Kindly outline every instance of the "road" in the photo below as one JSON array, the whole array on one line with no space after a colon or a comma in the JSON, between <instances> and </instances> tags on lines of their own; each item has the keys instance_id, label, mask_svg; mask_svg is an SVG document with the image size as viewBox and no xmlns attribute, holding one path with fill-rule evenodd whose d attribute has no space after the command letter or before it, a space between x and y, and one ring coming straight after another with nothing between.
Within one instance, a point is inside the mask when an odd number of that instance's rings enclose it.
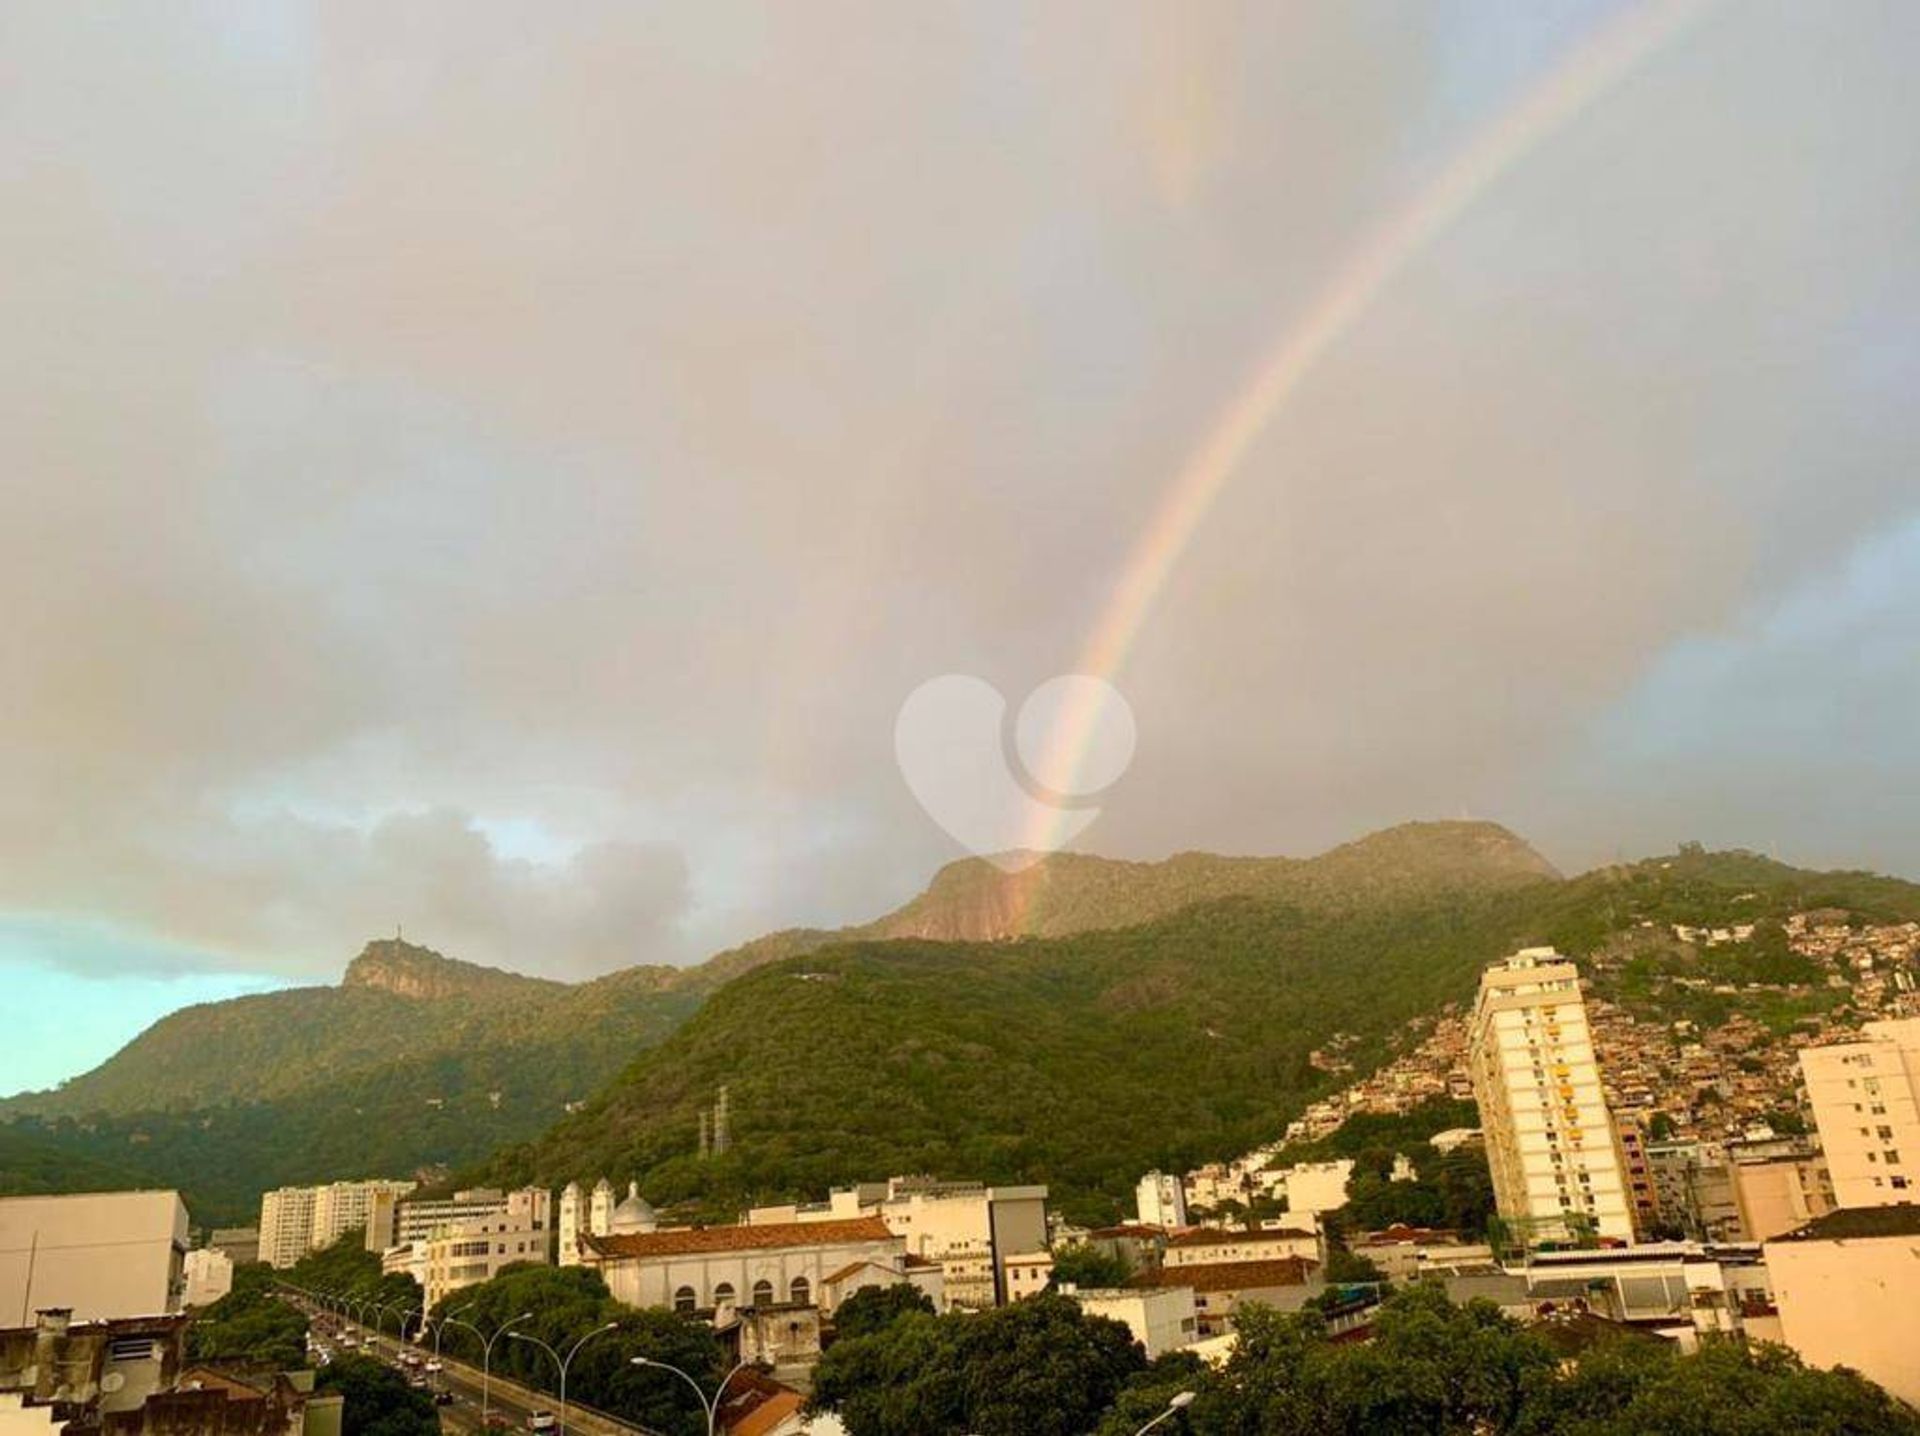
<instances>
[{"instance_id":1,"label":"road","mask_svg":"<svg viewBox=\"0 0 1920 1436\"><path fill-rule=\"evenodd\" d=\"M482 1432L482 1371L444 1357L438 1379L455 1395L454 1403L439 1408L443 1432L465 1434ZM535 1409L559 1413L558 1399L496 1378L489 1383L486 1409L492 1413L497 1429L503 1421L507 1429L524 1432ZM653 1436L645 1428L624 1424L598 1413L569 1407L568 1431L576 1436ZM338 1319L307 1309L307 1314L327 1345L338 1353ZM390 1335L380 1340L378 1357L387 1364L399 1366L397 1344ZM348 1325L364 1341L368 1334L363 1328ZM431 1357L431 1347L421 1350L423 1359Z\"/></svg>"}]
</instances>

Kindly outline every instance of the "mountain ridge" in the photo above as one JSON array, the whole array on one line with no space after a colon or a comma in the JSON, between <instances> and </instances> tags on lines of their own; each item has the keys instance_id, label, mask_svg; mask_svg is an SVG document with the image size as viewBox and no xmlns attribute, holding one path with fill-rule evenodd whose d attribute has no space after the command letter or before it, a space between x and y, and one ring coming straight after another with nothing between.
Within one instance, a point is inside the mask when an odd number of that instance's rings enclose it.
<instances>
[{"instance_id":1,"label":"mountain ridge","mask_svg":"<svg viewBox=\"0 0 1920 1436\"><path fill-rule=\"evenodd\" d=\"M1556 880L1544 858L1497 824L1402 824L1307 859L1180 854L1152 863L1060 852L1012 874L978 858L946 864L919 895L870 923L835 930L798 928L766 934L690 967L637 966L573 985L480 966L393 938L367 943L335 986L301 988L186 1008L161 1019L100 1066L52 1091L0 1101L0 1119L34 1123L91 1159L124 1161L184 1187L192 1174L216 1172L222 1211L244 1204L247 1189L325 1176L320 1157L366 1162L378 1151L392 1168L469 1164L494 1148L532 1139L677 1028L712 995L760 969L826 950L901 940L968 938L1011 948L1079 932L1122 930L1192 906L1238 897L1324 908L1364 905L1380 895L1468 883L1494 890ZM354 1141L372 1123L383 1128L379 1144ZM236 1170L236 1144L259 1156Z\"/></svg>"}]
</instances>

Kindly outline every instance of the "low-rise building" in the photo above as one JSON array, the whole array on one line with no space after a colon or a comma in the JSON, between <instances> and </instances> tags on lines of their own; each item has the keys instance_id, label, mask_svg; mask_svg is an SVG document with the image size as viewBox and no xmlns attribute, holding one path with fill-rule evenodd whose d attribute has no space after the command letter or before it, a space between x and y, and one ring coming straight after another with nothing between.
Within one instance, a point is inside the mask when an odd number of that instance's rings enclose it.
<instances>
[{"instance_id":1,"label":"low-rise building","mask_svg":"<svg viewBox=\"0 0 1920 1436\"><path fill-rule=\"evenodd\" d=\"M1321 1236L1315 1231L1284 1227L1275 1229L1237 1230L1197 1228L1175 1234L1167 1238L1160 1265L1169 1270L1233 1262L1253 1262L1298 1257L1318 1264L1324 1260Z\"/></svg>"},{"instance_id":2,"label":"low-rise building","mask_svg":"<svg viewBox=\"0 0 1920 1436\"><path fill-rule=\"evenodd\" d=\"M40 1309L66 1309L80 1322L151 1316L179 1311L184 1295L189 1229L188 1213L177 1191L128 1191L0 1199L0 1315L24 1319Z\"/></svg>"},{"instance_id":3,"label":"low-rise building","mask_svg":"<svg viewBox=\"0 0 1920 1436\"><path fill-rule=\"evenodd\" d=\"M212 1248L202 1248L188 1252L183 1264L184 1284L183 1305L192 1308L204 1308L224 1297L231 1289L233 1277L233 1262L225 1252Z\"/></svg>"},{"instance_id":4,"label":"low-rise building","mask_svg":"<svg viewBox=\"0 0 1920 1436\"><path fill-rule=\"evenodd\" d=\"M1021 1300L1044 1291L1052 1280L1054 1263L1051 1252L1043 1250L1035 1252L1010 1254L1003 1264L1008 1302Z\"/></svg>"},{"instance_id":5,"label":"low-rise building","mask_svg":"<svg viewBox=\"0 0 1920 1436\"><path fill-rule=\"evenodd\" d=\"M1920 1205L1868 1205L1836 1210L1791 1233L1766 1241L1764 1251L1783 1341L1812 1366L1851 1366L1910 1404L1920 1404L1920 1368L1913 1323L1920 1306Z\"/></svg>"},{"instance_id":6,"label":"low-rise building","mask_svg":"<svg viewBox=\"0 0 1920 1436\"><path fill-rule=\"evenodd\" d=\"M850 1297L860 1290L904 1284L910 1285L927 1297L937 1311L943 1309L943 1270L938 1263L908 1255L895 1265L871 1259L861 1259L848 1263L825 1277L814 1299L821 1310L831 1315Z\"/></svg>"},{"instance_id":7,"label":"low-rise building","mask_svg":"<svg viewBox=\"0 0 1920 1436\"><path fill-rule=\"evenodd\" d=\"M767 1306L778 1302L817 1305L827 1278L856 1262L869 1262L904 1270L906 1241L875 1216L838 1221L751 1226L741 1225L581 1237L581 1260L599 1271L615 1299L633 1307L668 1307L686 1314L732 1306Z\"/></svg>"},{"instance_id":8,"label":"low-rise building","mask_svg":"<svg viewBox=\"0 0 1920 1436\"><path fill-rule=\"evenodd\" d=\"M969 1181L942 1181L929 1177L894 1177L884 1184L866 1183L832 1190L826 1202L755 1208L744 1214L743 1225L801 1225L876 1216L905 1241L911 1254L941 1263L944 1275L944 1309L981 1310L1012 1300L1005 1267L1008 1256L1047 1248L1046 1186L991 1186Z\"/></svg>"},{"instance_id":9,"label":"low-rise building","mask_svg":"<svg viewBox=\"0 0 1920 1436\"><path fill-rule=\"evenodd\" d=\"M1295 1164L1276 1173L1270 1187L1274 1195L1284 1197L1288 1214L1305 1213L1317 1214L1338 1209L1347 1204L1349 1183L1354 1166L1353 1159L1342 1158L1324 1161Z\"/></svg>"},{"instance_id":10,"label":"low-rise building","mask_svg":"<svg viewBox=\"0 0 1920 1436\"><path fill-rule=\"evenodd\" d=\"M260 1261L261 1233L257 1227L245 1228L216 1228L210 1232L205 1246L223 1252L236 1267Z\"/></svg>"},{"instance_id":11,"label":"low-rise building","mask_svg":"<svg viewBox=\"0 0 1920 1436\"><path fill-rule=\"evenodd\" d=\"M1132 1223L1095 1229L1087 1233L1085 1243L1090 1248L1121 1260L1133 1272L1144 1272L1159 1268L1169 1235L1165 1228Z\"/></svg>"},{"instance_id":12,"label":"low-rise building","mask_svg":"<svg viewBox=\"0 0 1920 1436\"><path fill-rule=\"evenodd\" d=\"M1483 1267L1494 1262L1494 1253L1490 1243L1465 1241L1456 1231L1396 1224L1380 1230L1356 1234L1348 1239L1349 1252L1372 1262L1390 1281L1408 1281L1431 1271Z\"/></svg>"},{"instance_id":13,"label":"low-rise building","mask_svg":"<svg viewBox=\"0 0 1920 1436\"><path fill-rule=\"evenodd\" d=\"M1150 1360L1190 1345L1200 1338L1194 1291L1190 1285L1156 1287L1096 1288L1063 1287L1063 1294L1075 1301L1087 1315L1116 1320L1127 1326Z\"/></svg>"},{"instance_id":14,"label":"low-rise building","mask_svg":"<svg viewBox=\"0 0 1920 1436\"><path fill-rule=\"evenodd\" d=\"M1690 1242L1667 1242L1609 1249L1533 1252L1522 1272L1534 1303L1579 1303L1605 1317L1661 1333L1689 1348L1702 1335L1732 1335L1746 1331L1749 1316L1770 1318L1772 1310L1767 1271L1755 1246L1710 1247Z\"/></svg>"},{"instance_id":15,"label":"low-rise building","mask_svg":"<svg viewBox=\"0 0 1920 1436\"><path fill-rule=\"evenodd\" d=\"M0 1393L12 1396L21 1409L44 1409L55 1422L97 1427L103 1416L138 1409L151 1394L170 1388L184 1363L185 1316L158 1315L91 1322L78 1322L65 1309L42 1309L31 1326L0 1329Z\"/></svg>"},{"instance_id":16,"label":"low-rise building","mask_svg":"<svg viewBox=\"0 0 1920 1436\"><path fill-rule=\"evenodd\" d=\"M1835 1209L1833 1189L1823 1156L1810 1152L1743 1159L1736 1155L1730 1166L1734 1198L1739 1212L1742 1240L1763 1242L1796 1230Z\"/></svg>"},{"instance_id":17,"label":"low-rise building","mask_svg":"<svg viewBox=\"0 0 1920 1436\"><path fill-rule=\"evenodd\" d=\"M1199 1336L1216 1337L1232 1330L1234 1314L1243 1303L1257 1303L1283 1310L1298 1310L1308 1297L1325 1288L1317 1279L1318 1263L1297 1256L1276 1259L1209 1264L1175 1270L1164 1268L1136 1279L1139 1287L1186 1288L1192 1291Z\"/></svg>"}]
</instances>

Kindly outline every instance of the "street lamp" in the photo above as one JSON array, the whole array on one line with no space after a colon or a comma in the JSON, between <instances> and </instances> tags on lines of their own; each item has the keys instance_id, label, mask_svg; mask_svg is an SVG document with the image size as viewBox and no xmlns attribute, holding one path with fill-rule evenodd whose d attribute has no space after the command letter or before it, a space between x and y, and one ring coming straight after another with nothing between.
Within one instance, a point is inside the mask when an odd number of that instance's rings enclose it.
<instances>
[{"instance_id":1,"label":"street lamp","mask_svg":"<svg viewBox=\"0 0 1920 1436\"><path fill-rule=\"evenodd\" d=\"M568 1351L564 1359L547 1343L536 1337L513 1331L506 1333L510 1338L522 1340L541 1347L556 1361L560 1371L559 1390L559 1436L565 1436L567 1409L566 1391L567 1375L572 1359L582 1346L595 1337L618 1328L618 1322L611 1322L595 1329L578 1339Z\"/></svg>"},{"instance_id":2,"label":"street lamp","mask_svg":"<svg viewBox=\"0 0 1920 1436\"><path fill-rule=\"evenodd\" d=\"M1192 1404L1196 1398L1196 1392L1189 1390L1179 1392L1170 1399L1167 1409L1138 1429L1134 1436L1143 1436L1152 1429Z\"/></svg>"},{"instance_id":3,"label":"street lamp","mask_svg":"<svg viewBox=\"0 0 1920 1436\"><path fill-rule=\"evenodd\" d=\"M530 1319L532 1315L531 1311L522 1313L496 1328L492 1336L488 1337L471 1323L448 1316L442 1318L442 1325L450 1324L462 1327L470 1331L483 1343L482 1418L483 1430L490 1411L490 1364L491 1352L495 1343L514 1323ZM472 1306L470 1302L467 1307L459 1308L464 1311Z\"/></svg>"},{"instance_id":4,"label":"street lamp","mask_svg":"<svg viewBox=\"0 0 1920 1436\"><path fill-rule=\"evenodd\" d=\"M706 1415L709 1436L715 1436L717 1429L717 1412L723 1393L733 1377L749 1364L744 1358L738 1362L722 1379L711 1398L707 1396L695 1378L679 1367L643 1356L630 1357L630 1363L637 1366L668 1371L680 1377L692 1387Z\"/></svg>"}]
</instances>

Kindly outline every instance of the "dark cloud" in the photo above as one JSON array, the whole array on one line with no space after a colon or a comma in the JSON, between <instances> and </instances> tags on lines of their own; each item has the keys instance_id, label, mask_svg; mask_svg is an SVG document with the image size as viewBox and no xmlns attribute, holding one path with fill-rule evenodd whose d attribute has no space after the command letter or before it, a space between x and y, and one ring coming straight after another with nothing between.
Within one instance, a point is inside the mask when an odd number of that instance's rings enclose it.
<instances>
[{"instance_id":1,"label":"dark cloud","mask_svg":"<svg viewBox=\"0 0 1920 1436\"><path fill-rule=\"evenodd\" d=\"M953 851L893 770L892 719L905 694L936 673L977 672L1013 698L1070 664L1165 483L1263 353L1357 241L1592 23L1594 7L1404 6L1060 8L703 6L675 13L469 4L169 9L98 22L69 7L14 7L0 22L0 636L0 911L94 920L254 970L319 973L394 924L460 955L567 973L697 953L777 923L855 920L900 899ZM1680 644L1754 641L1781 596L1821 585L1914 506L1920 135L1906 63L1920 37L1912 7L1718 7L1521 163L1395 281L1266 434L1173 579L1120 683L1140 719L1140 753L1085 845L1144 855L1186 846L1294 852L1408 815L1504 815L1574 862L1675 835L1677 792L1739 826L1802 825L1813 853L1855 856L1864 772L1775 805L1723 764L1706 792L1606 736ZM1766 748L1768 766L1813 762L1821 700L1759 676L1738 683L1741 711L1811 707ZM1725 705L1698 702L1677 751L1714 752ZM1905 778L1914 760L1890 724L1855 741ZM1908 828L1885 822L1882 864L1920 870ZM1887 712L1911 696L1876 669Z\"/></svg>"}]
</instances>

